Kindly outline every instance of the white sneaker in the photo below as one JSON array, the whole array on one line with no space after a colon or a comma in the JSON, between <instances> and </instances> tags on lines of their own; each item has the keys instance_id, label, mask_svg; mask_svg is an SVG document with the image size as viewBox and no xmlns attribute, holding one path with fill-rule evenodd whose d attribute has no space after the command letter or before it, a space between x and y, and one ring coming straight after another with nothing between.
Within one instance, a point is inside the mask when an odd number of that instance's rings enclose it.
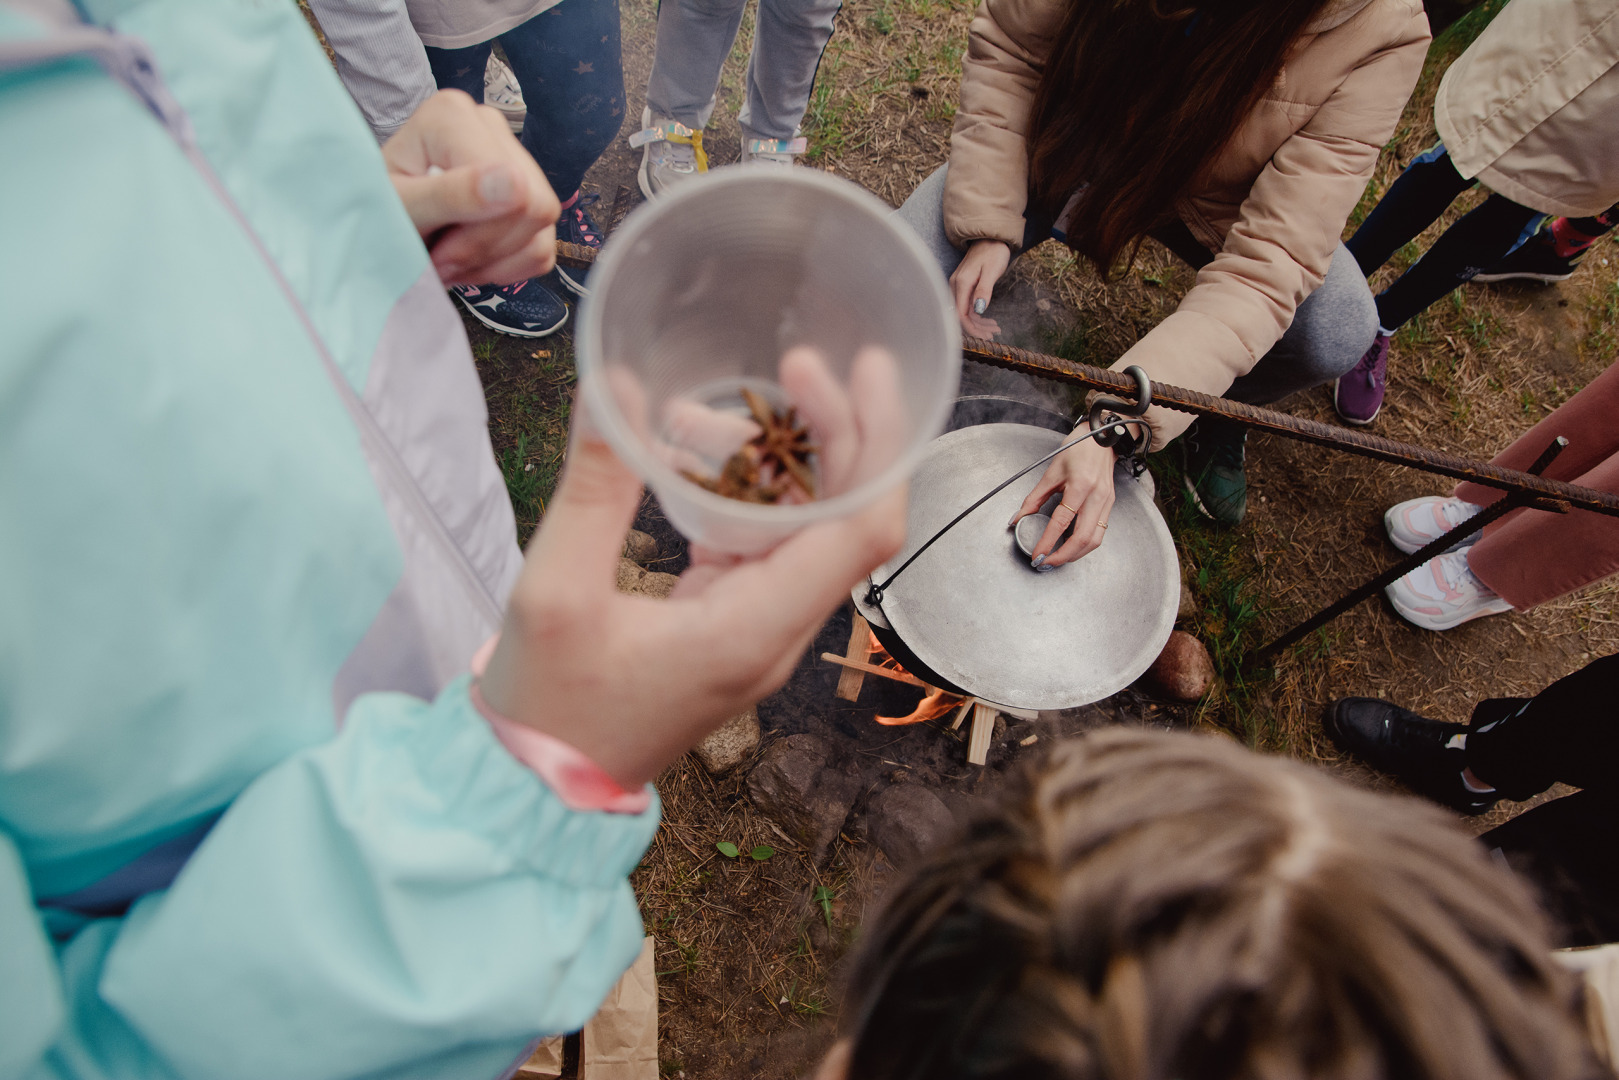
<instances>
[{"instance_id":1,"label":"white sneaker","mask_svg":"<svg viewBox=\"0 0 1619 1080\"><path fill-rule=\"evenodd\" d=\"M794 158L807 151L807 139L799 136L796 130L793 139L770 139L759 137L745 128L742 130L740 162L744 164L752 162L789 166L794 164Z\"/></svg>"},{"instance_id":2,"label":"white sneaker","mask_svg":"<svg viewBox=\"0 0 1619 1080\"><path fill-rule=\"evenodd\" d=\"M1438 631L1446 630L1476 618L1512 610L1512 605L1495 594L1471 572L1465 550L1445 553L1416 568L1387 587L1385 593L1396 611L1409 622L1421 628Z\"/></svg>"},{"instance_id":3,"label":"white sneaker","mask_svg":"<svg viewBox=\"0 0 1619 1080\"><path fill-rule=\"evenodd\" d=\"M1480 512L1484 507L1453 497L1430 496L1405 501L1387 509L1384 519L1386 531L1391 541L1400 551L1411 554ZM1459 541L1448 550L1459 551L1471 546L1479 536L1475 532Z\"/></svg>"},{"instance_id":4,"label":"white sneaker","mask_svg":"<svg viewBox=\"0 0 1619 1080\"><path fill-rule=\"evenodd\" d=\"M708 171L707 157L702 142L704 129L692 129L671 118L654 116L649 107L643 110L643 129L629 137L631 148L644 147L643 158L638 174L638 182L644 196L649 200L676 184L684 182Z\"/></svg>"},{"instance_id":5,"label":"white sneaker","mask_svg":"<svg viewBox=\"0 0 1619 1080\"><path fill-rule=\"evenodd\" d=\"M505 116L513 133L520 133L526 118L526 104L519 85L510 67L492 51L486 66L484 85L484 103L494 108Z\"/></svg>"}]
</instances>

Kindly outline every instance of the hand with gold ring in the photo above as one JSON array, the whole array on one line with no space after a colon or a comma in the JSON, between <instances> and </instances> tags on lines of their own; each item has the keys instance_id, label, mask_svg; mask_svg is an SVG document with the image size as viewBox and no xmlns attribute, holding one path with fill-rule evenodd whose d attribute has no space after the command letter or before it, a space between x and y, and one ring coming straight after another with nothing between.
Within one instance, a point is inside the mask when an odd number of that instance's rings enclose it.
<instances>
[{"instance_id":1,"label":"hand with gold ring","mask_svg":"<svg viewBox=\"0 0 1619 1080\"><path fill-rule=\"evenodd\" d=\"M1059 505L1053 510L1051 520L1035 547L1032 562L1037 568L1061 566L1082 557L1101 545L1114 500L1113 471L1116 458L1111 449L1099 446L1092 440L1085 440L1065 451L1050 462L1040 479L1013 517L1012 524L1026 515L1037 512L1055 494L1060 493ZM1071 527L1072 531L1065 542L1058 543Z\"/></svg>"}]
</instances>

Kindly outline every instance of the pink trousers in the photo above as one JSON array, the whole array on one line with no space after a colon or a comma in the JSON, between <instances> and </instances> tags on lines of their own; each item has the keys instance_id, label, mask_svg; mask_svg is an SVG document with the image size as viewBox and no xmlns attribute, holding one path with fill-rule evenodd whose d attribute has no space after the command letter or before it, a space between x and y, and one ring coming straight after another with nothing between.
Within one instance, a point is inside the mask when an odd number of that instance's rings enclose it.
<instances>
[{"instance_id":1,"label":"pink trousers","mask_svg":"<svg viewBox=\"0 0 1619 1080\"><path fill-rule=\"evenodd\" d=\"M1619 519L1577 509L1565 514L1522 508L1487 527L1468 555L1469 567L1484 584L1518 609L1527 609L1570 592L1619 571ZM1619 494L1619 367L1616 363L1492 460L1498 466L1526 470L1556 436L1566 437L1570 443L1543 476L1607 492ZM1485 506L1504 496L1499 490L1471 483L1458 484L1452 494L1469 502Z\"/></svg>"}]
</instances>

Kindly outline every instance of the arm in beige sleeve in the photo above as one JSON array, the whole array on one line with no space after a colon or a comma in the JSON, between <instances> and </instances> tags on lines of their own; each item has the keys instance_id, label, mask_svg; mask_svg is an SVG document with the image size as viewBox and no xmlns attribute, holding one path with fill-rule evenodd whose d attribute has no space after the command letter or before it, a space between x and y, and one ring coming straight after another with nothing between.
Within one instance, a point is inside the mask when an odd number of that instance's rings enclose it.
<instances>
[{"instance_id":1,"label":"arm in beige sleeve","mask_svg":"<svg viewBox=\"0 0 1619 1080\"><path fill-rule=\"evenodd\" d=\"M1374 54L1351 73L1304 127L1282 144L1256 180L1220 253L1204 268L1176 310L1123 355L1113 367L1140 365L1152 379L1215 395L1223 394L1235 379L1251 370L1288 330L1299 304L1321 284L1347 219L1364 192L1382 146L1391 135L1420 72L1428 38L1424 20L1410 38ZM1193 420L1188 414L1154 408L1148 411L1155 451L1182 433Z\"/></svg>"},{"instance_id":2,"label":"arm in beige sleeve","mask_svg":"<svg viewBox=\"0 0 1619 1080\"><path fill-rule=\"evenodd\" d=\"M961 248L978 239L999 239L1016 251L1022 244L1028 179L1026 134L1033 100L1064 7L1055 0L985 0L972 21L951 147L944 202L945 230L951 242Z\"/></svg>"}]
</instances>

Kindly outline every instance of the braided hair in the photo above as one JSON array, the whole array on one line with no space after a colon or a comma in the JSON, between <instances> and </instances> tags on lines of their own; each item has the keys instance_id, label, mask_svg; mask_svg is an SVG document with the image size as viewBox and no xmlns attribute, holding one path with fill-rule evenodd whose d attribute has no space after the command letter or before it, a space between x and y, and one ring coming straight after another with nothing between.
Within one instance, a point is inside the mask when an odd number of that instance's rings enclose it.
<instances>
[{"instance_id":1,"label":"braided hair","mask_svg":"<svg viewBox=\"0 0 1619 1080\"><path fill-rule=\"evenodd\" d=\"M848 1080L1189 1080L1411 1077L1420 1080L1578 1080L1603 1074L1579 1023L1571 980L1551 960L1547 926L1524 889L1439 810L1416 800L1364 792L1294 762L1253 754L1224 739L1114 729L1066 743L959 843L937 850L896 886L856 952L844 1014L852 1046Z\"/></svg>"}]
</instances>

